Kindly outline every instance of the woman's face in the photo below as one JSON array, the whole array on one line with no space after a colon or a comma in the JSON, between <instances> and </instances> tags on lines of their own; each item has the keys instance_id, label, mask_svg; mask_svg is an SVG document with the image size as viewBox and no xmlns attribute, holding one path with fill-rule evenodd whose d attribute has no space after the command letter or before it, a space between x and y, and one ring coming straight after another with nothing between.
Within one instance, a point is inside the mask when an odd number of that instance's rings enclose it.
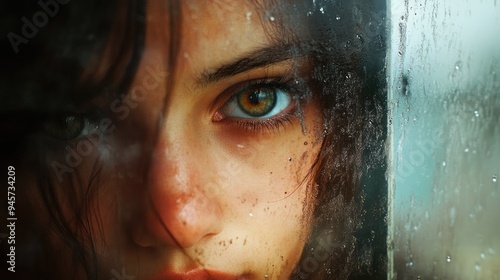
<instances>
[{"instance_id":1,"label":"woman's face","mask_svg":"<svg viewBox=\"0 0 500 280\"><path fill-rule=\"evenodd\" d=\"M64 174L62 184L66 184L77 175L84 180L82 186L88 186L98 161L102 168L93 184L99 183L90 202L92 208L87 213L93 227L98 256L103 265L102 272L107 275L125 274L141 279L287 279L298 262L310 229L311 216L315 199L315 188L310 173L321 145L320 133L322 126L319 107L314 100L306 101L299 99L304 92L295 79L307 66L305 62L297 59L292 60L282 45L269 39L275 19L254 3L239 1L182 1L179 49L174 68L169 69L169 21L167 4L162 1L150 1L147 7L145 49L136 75L128 92L116 100L97 98L95 102L111 121L110 128L98 145L70 174ZM83 136L79 141L98 142ZM56 160L63 161L63 154Z\"/></svg>"}]
</instances>

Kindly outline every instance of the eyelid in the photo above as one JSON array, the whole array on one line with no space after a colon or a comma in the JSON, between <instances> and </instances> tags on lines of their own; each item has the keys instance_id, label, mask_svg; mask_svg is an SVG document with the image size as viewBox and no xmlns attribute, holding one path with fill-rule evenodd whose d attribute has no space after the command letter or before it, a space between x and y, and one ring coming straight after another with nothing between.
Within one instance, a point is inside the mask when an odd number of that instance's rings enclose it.
<instances>
[{"instance_id":1,"label":"eyelid","mask_svg":"<svg viewBox=\"0 0 500 280\"><path fill-rule=\"evenodd\" d=\"M230 118L234 120L239 120L251 122L256 122L273 119L286 114L290 112L290 107L295 107L294 101L297 100L296 96L292 93L288 87L284 86L274 86L272 84L268 85L263 85L262 88L271 88L275 87L274 89L276 93L276 103L272 109L268 112L262 115L256 116L252 116L245 112L241 107L239 109L237 104L233 104L233 108L226 108L232 102L237 102L238 95L252 89L253 87L250 87L239 92L235 94L219 109L221 114L225 118ZM262 87L258 85L254 88L258 89ZM283 102L286 102L286 106L283 108ZM248 116L237 116L243 114ZM228 114L229 111L232 115ZM285 96L281 96L284 94Z\"/></svg>"},{"instance_id":2,"label":"eyelid","mask_svg":"<svg viewBox=\"0 0 500 280\"><path fill-rule=\"evenodd\" d=\"M46 117L43 123L46 124L52 121L57 121L57 118L64 118L66 121L68 117L73 117L82 118L82 127L77 136L70 138L66 139L63 137L58 137L55 135L51 135L51 132L42 132L53 141L64 142L73 145L86 138L94 132L99 129L99 124L100 120L104 117L102 113L96 109L90 109L86 111L77 111L69 112L65 110L59 113L53 114L52 116ZM44 130L43 126L42 124L42 130Z\"/></svg>"},{"instance_id":3,"label":"eyelid","mask_svg":"<svg viewBox=\"0 0 500 280\"><path fill-rule=\"evenodd\" d=\"M254 135L258 135L262 133L276 133L290 125L292 125L298 120L295 114L295 110L298 105L304 92L302 89L302 84L296 79L288 77L278 77L274 78L268 78L251 80L234 85L226 90L224 98L224 102L213 115L212 121L217 122L225 127L232 129L237 129L238 132L246 132ZM224 108L232 102L236 102L237 95L244 94L247 90L261 89L263 88L272 88L275 90L287 95L288 103L286 107L281 107L278 112L262 117L250 116L246 117L234 116L235 115L227 116L224 113ZM238 106L236 103L231 105Z\"/></svg>"},{"instance_id":4,"label":"eyelid","mask_svg":"<svg viewBox=\"0 0 500 280\"><path fill-rule=\"evenodd\" d=\"M237 76L255 71L278 69L284 69L291 70L297 61L304 61L305 55L303 56L290 57L289 52L278 52L279 54L275 52L270 53L267 51L271 49L265 49L256 52L258 59L252 59L252 56L239 59L235 63L220 67L216 70L212 71L206 71L197 79L199 87L204 88L208 85L216 83ZM279 55L287 53L284 56Z\"/></svg>"},{"instance_id":5,"label":"eyelid","mask_svg":"<svg viewBox=\"0 0 500 280\"><path fill-rule=\"evenodd\" d=\"M232 85L223 90L221 94L217 97L212 105L211 104L210 111L212 114L216 114L220 109L223 106L239 93L253 87L266 86L280 85L283 89L288 91L292 93L292 98L295 94L300 95L299 90L289 83L295 79L287 74L280 76L279 75L273 76L269 76L261 78L257 78L243 81ZM288 88L283 88L284 85Z\"/></svg>"}]
</instances>

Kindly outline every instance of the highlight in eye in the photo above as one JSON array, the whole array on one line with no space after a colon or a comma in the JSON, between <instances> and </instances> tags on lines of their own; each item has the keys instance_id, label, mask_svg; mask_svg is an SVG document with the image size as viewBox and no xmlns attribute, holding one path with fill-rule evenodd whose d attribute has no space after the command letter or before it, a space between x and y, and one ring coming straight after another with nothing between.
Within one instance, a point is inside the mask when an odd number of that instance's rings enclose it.
<instances>
[{"instance_id":1,"label":"highlight in eye","mask_svg":"<svg viewBox=\"0 0 500 280\"><path fill-rule=\"evenodd\" d=\"M216 122L223 121L227 124L234 125L247 131L254 131L258 132L264 129L270 132L285 127L285 124L291 124L294 116L293 113L300 91L294 79L288 79L284 81L282 77L274 79L265 79L249 81L235 85L228 90L231 95L229 99L215 114L213 120Z\"/></svg>"},{"instance_id":2,"label":"highlight in eye","mask_svg":"<svg viewBox=\"0 0 500 280\"><path fill-rule=\"evenodd\" d=\"M283 112L289 107L293 100L293 91L290 87L287 82L281 82L281 78L276 80L266 81L248 82L235 91L236 92L229 100L219 111L225 118L252 119L262 119L271 118Z\"/></svg>"},{"instance_id":3,"label":"highlight in eye","mask_svg":"<svg viewBox=\"0 0 500 280\"><path fill-rule=\"evenodd\" d=\"M239 108L247 114L256 117L261 117L269 113L275 108L277 101L276 89L266 88L256 90L248 91L238 94L236 98L238 102Z\"/></svg>"},{"instance_id":4,"label":"highlight in eye","mask_svg":"<svg viewBox=\"0 0 500 280\"><path fill-rule=\"evenodd\" d=\"M94 123L89 117L84 114L76 113L70 113L66 114L61 114L54 116L49 117L42 125L42 131L51 137L57 140L66 141L70 141L88 135L93 131L97 129L97 124Z\"/></svg>"}]
</instances>

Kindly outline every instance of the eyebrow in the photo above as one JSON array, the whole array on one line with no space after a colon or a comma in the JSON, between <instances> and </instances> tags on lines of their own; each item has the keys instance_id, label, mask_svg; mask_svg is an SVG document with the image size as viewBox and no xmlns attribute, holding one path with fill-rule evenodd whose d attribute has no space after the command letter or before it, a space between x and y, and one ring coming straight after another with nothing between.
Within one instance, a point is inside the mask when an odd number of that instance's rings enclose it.
<instances>
[{"instance_id":1,"label":"eyebrow","mask_svg":"<svg viewBox=\"0 0 500 280\"><path fill-rule=\"evenodd\" d=\"M280 44L278 45L273 45L264 47L238 57L229 62L223 64L211 71L204 71L197 80L197 84L203 87L217 82L224 79L252 69L259 68L285 61L290 59L293 57L303 56L297 52L295 53L290 45Z\"/></svg>"}]
</instances>

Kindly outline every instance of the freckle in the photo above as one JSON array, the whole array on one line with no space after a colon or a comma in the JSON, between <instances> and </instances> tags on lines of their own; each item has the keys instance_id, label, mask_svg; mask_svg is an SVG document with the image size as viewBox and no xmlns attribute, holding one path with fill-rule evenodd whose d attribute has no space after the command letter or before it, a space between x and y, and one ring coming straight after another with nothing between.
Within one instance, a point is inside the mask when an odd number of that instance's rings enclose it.
<instances>
[{"instance_id":1,"label":"freckle","mask_svg":"<svg viewBox=\"0 0 500 280\"><path fill-rule=\"evenodd\" d=\"M287 193L288 192L284 192L285 196Z\"/></svg>"},{"instance_id":2,"label":"freckle","mask_svg":"<svg viewBox=\"0 0 500 280\"><path fill-rule=\"evenodd\" d=\"M270 174L272 175L273 173L271 170Z\"/></svg>"},{"instance_id":3,"label":"freckle","mask_svg":"<svg viewBox=\"0 0 500 280\"><path fill-rule=\"evenodd\" d=\"M238 238L240 237L236 237L236 240L240 239Z\"/></svg>"},{"instance_id":4,"label":"freckle","mask_svg":"<svg viewBox=\"0 0 500 280\"><path fill-rule=\"evenodd\" d=\"M233 242L231 238L229 242L231 245Z\"/></svg>"},{"instance_id":5,"label":"freckle","mask_svg":"<svg viewBox=\"0 0 500 280\"><path fill-rule=\"evenodd\" d=\"M245 237L243 245L246 245L247 241Z\"/></svg>"}]
</instances>

